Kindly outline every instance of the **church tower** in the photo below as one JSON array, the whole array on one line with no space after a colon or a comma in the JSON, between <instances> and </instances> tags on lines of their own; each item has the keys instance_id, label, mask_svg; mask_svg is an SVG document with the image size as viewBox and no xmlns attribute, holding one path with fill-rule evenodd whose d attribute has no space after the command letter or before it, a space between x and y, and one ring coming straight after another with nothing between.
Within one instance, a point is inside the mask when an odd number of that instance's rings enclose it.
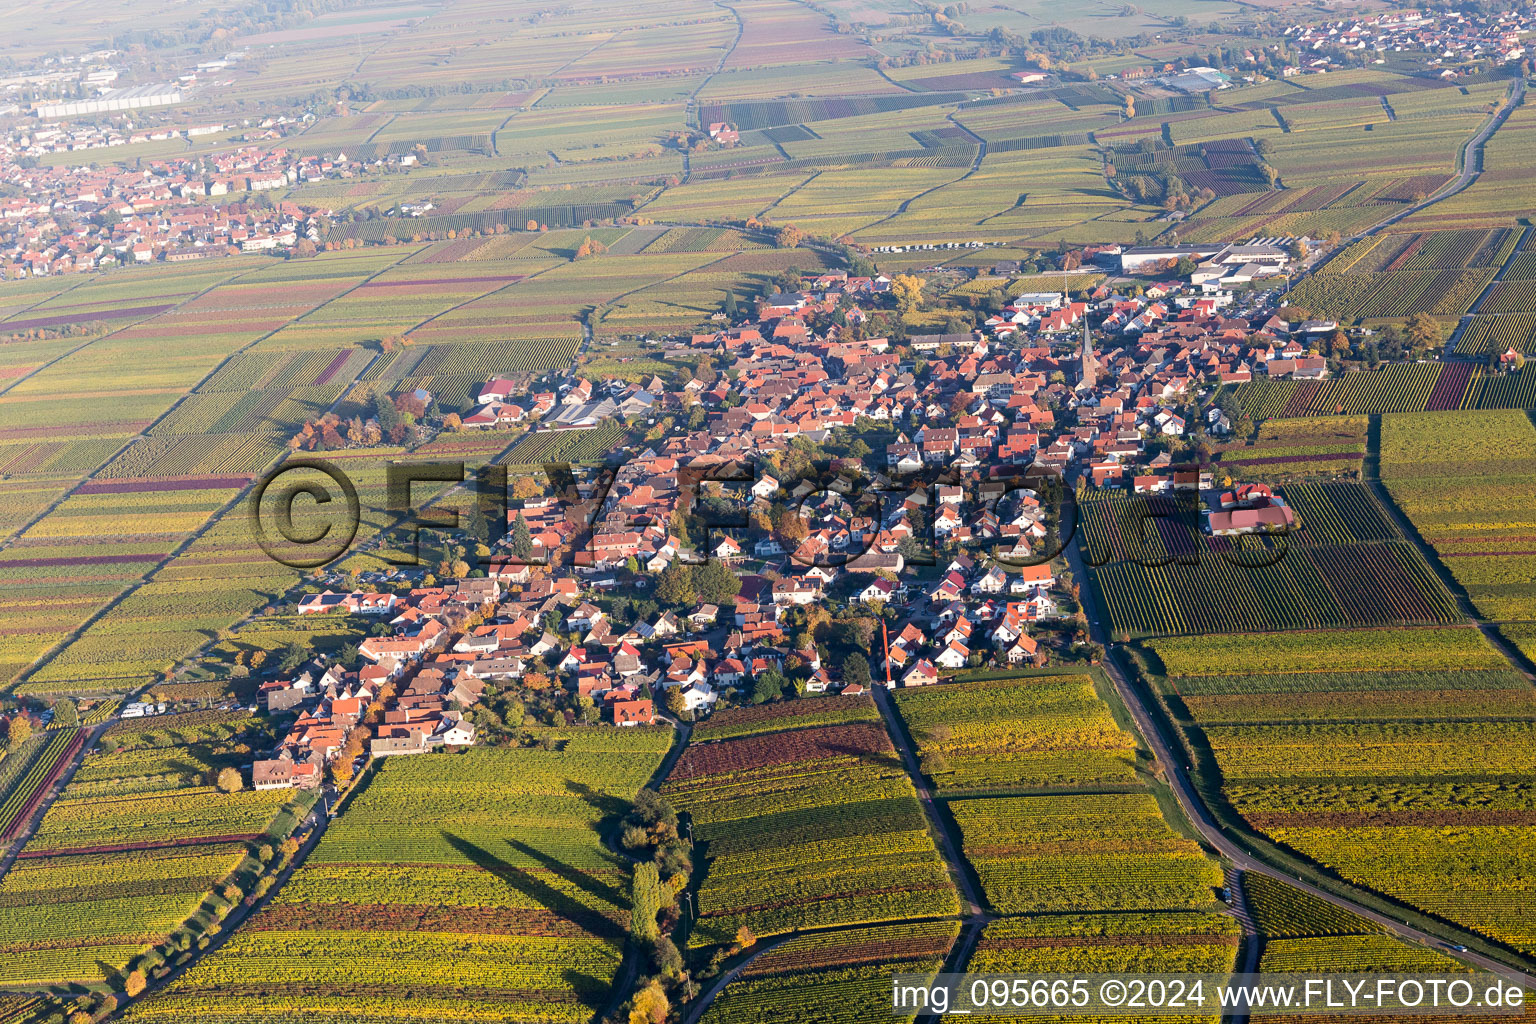
<instances>
[{"instance_id":1,"label":"church tower","mask_svg":"<svg viewBox=\"0 0 1536 1024\"><path fill-rule=\"evenodd\" d=\"M1093 352L1088 323L1086 315L1083 321L1083 332L1082 345L1079 358L1078 377L1078 386L1092 389L1096 384L1097 361Z\"/></svg>"}]
</instances>

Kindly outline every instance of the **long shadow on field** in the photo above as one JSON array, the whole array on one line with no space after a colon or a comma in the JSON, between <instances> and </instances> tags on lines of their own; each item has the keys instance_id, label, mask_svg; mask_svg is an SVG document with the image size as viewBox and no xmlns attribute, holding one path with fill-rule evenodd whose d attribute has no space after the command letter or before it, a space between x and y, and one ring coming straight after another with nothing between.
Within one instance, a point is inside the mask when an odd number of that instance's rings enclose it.
<instances>
[{"instance_id":1,"label":"long shadow on field","mask_svg":"<svg viewBox=\"0 0 1536 1024\"><path fill-rule=\"evenodd\" d=\"M444 830L441 835L453 848L472 863L495 876L542 907L570 920L601 938L623 942L627 933L618 924L590 907L542 881L531 872L517 867L483 847ZM521 852L532 852L524 845L511 842ZM608 899L612 893L602 896ZM545 858L537 857L542 863Z\"/></svg>"},{"instance_id":2,"label":"long shadow on field","mask_svg":"<svg viewBox=\"0 0 1536 1024\"><path fill-rule=\"evenodd\" d=\"M567 780L564 785L568 791L578 796L602 816L597 825L600 834L606 835L615 828L619 821L629 810L631 805L626 801L578 782Z\"/></svg>"},{"instance_id":3,"label":"long shadow on field","mask_svg":"<svg viewBox=\"0 0 1536 1024\"><path fill-rule=\"evenodd\" d=\"M509 838L505 841L517 852L537 862L547 870L598 900L618 906L627 906L629 901L626 893L598 881L592 874L574 868L524 843Z\"/></svg>"}]
</instances>

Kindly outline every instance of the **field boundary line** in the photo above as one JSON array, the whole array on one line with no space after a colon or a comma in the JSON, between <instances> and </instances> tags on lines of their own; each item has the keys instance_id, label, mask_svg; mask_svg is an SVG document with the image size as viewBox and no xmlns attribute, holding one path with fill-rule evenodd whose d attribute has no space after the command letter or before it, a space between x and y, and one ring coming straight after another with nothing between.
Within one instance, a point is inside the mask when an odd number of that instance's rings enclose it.
<instances>
[{"instance_id":1,"label":"field boundary line","mask_svg":"<svg viewBox=\"0 0 1536 1024\"><path fill-rule=\"evenodd\" d=\"M157 574L243 501L257 481L253 478L227 502L214 511L194 530L161 559L143 573L138 580L132 581L79 624L61 640L40 655L1 688L0 692L12 693L82 636L89 627L99 621L130 595L154 580ZM184 393L159 417L141 432L133 437L114 455L113 459L165 418L209 380L229 361L285 328L301 321L324 306L345 296L381 274L398 266L416 250L414 250L291 321L262 335L224 358L193 387ZM113 460L109 459L76 484L54 507L76 492ZM285 460L289 453L286 449L264 467L267 472ZM130 694L143 687L128 687L125 693ZM350 383L342 392L343 398L350 388Z\"/></svg>"}]
</instances>

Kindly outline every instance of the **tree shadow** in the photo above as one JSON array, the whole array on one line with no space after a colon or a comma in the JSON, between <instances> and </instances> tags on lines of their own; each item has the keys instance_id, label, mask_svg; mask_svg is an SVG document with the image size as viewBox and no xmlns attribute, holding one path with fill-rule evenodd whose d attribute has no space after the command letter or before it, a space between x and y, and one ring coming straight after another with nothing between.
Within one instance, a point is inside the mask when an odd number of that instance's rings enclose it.
<instances>
[{"instance_id":1,"label":"tree shadow","mask_svg":"<svg viewBox=\"0 0 1536 1024\"><path fill-rule=\"evenodd\" d=\"M515 866L484 847L443 830L442 836L455 850L476 866L492 874L540 906L564 917L600 938L623 942L627 934L616 922L543 881L530 871ZM603 887L593 888L589 880L582 888L621 906L624 902L611 891L603 892ZM514 849L532 856L542 864L555 863L523 845L509 840ZM569 880L567 870L555 872Z\"/></svg>"},{"instance_id":2,"label":"tree shadow","mask_svg":"<svg viewBox=\"0 0 1536 1024\"><path fill-rule=\"evenodd\" d=\"M589 873L578 870L517 840L508 838L505 842L517 852L537 862L546 870L570 883L596 900L627 908L629 901L628 894L612 886L601 883ZM570 897L561 897L569 903Z\"/></svg>"}]
</instances>

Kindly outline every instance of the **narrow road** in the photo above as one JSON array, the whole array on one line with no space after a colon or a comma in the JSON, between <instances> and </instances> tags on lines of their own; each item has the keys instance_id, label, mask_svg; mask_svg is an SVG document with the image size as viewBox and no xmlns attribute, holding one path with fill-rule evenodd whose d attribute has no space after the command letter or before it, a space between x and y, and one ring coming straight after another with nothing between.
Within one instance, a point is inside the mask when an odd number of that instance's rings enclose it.
<instances>
[{"instance_id":1,"label":"narrow road","mask_svg":"<svg viewBox=\"0 0 1536 1024\"><path fill-rule=\"evenodd\" d=\"M699 996L682 1020L682 1024L696 1024L724 988L738 977L740 973L760 956L787 942L793 936L783 936L759 946L752 954L730 969L718 976L708 989Z\"/></svg>"},{"instance_id":2,"label":"narrow road","mask_svg":"<svg viewBox=\"0 0 1536 1024\"><path fill-rule=\"evenodd\" d=\"M1260 957L1264 940L1252 918L1243 885L1243 873L1235 869L1227 869L1225 876L1225 884L1231 896L1229 905L1231 912L1243 928L1243 953L1241 963L1237 965L1236 974L1255 974L1259 972ZM1224 1016L1224 1024L1246 1024L1250 1016L1250 1008L1245 1002L1230 1009Z\"/></svg>"},{"instance_id":3,"label":"narrow road","mask_svg":"<svg viewBox=\"0 0 1536 1024\"><path fill-rule=\"evenodd\" d=\"M965 871L955 843L938 812L931 789L924 778L906 731L905 724L899 717L886 687L878 684L871 687L875 702L884 720L885 727L902 759L903 763L933 830L939 840L942 853L958 891L966 901L968 917L977 918L984 915L981 901Z\"/></svg>"},{"instance_id":4,"label":"narrow road","mask_svg":"<svg viewBox=\"0 0 1536 1024\"><path fill-rule=\"evenodd\" d=\"M1449 941L1293 876L1255 857L1239 844L1240 837L1230 838L1193 787L1182 751L1175 757L1173 744L1129 682L1121 664L1124 654L1110 646L1107 631L1101 619L1090 616L1090 636L1108 651L1103 667L1164 772L1165 778L1190 823L1210 845L1239 870L1267 875L1386 928L1395 936L1455 957L1483 970L1490 971L1531 988L1536 988L1536 976L1474 951L1450 953L1445 949L1450 941L1463 942L1461 935ZM1079 544L1069 543L1066 550L1074 578L1089 584L1083 591L1094 590L1095 607L1099 605L1095 581L1091 578L1083 562ZM1484 941L1481 937L1468 933L1465 940ZM1448 925L1452 935L1462 931Z\"/></svg>"},{"instance_id":5,"label":"narrow road","mask_svg":"<svg viewBox=\"0 0 1536 1024\"><path fill-rule=\"evenodd\" d=\"M150 998L158 991L169 987L204 958L218 950L237 932L239 925L271 903L322 838L329 821L323 800L318 802L295 831L300 831L306 826L312 826L309 834L286 866L275 876L273 884L265 895L251 904L240 901L220 925L220 931L210 938L206 949L191 948L192 956L186 963L176 966L164 978L150 981L144 992L136 998L129 998L124 993L118 992L119 1006L106 1020L119 1019L127 1007Z\"/></svg>"},{"instance_id":6,"label":"narrow road","mask_svg":"<svg viewBox=\"0 0 1536 1024\"><path fill-rule=\"evenodd\" d=\"M1456 327L1447 341L1443 351L1445 357L1455 357L1457 344L1490 295L1503 280L1509 269L1522 253L1523 247L1532 228L1522 228L1514 247L1493 278L1468 309L1467 313L1460 318ZM1469 361L1484 362L1484 358L1480 357Z\"/></svg>"},{"instance_id":7,"label":"narrow road","mask_svg":"<svg viewBox=\"0 0 1536 1024\"><path fill-rule=\"evenodd\" d=\"M30 817L8 842L9 846L4 858L0 860L0 881L4 878L20 853L34 835L44 815L62 793L82 763L87 753L94 748L104 731L116 719L110 718L87 729L84 741L44 795Z\"/></svg>"}]
</instances>

